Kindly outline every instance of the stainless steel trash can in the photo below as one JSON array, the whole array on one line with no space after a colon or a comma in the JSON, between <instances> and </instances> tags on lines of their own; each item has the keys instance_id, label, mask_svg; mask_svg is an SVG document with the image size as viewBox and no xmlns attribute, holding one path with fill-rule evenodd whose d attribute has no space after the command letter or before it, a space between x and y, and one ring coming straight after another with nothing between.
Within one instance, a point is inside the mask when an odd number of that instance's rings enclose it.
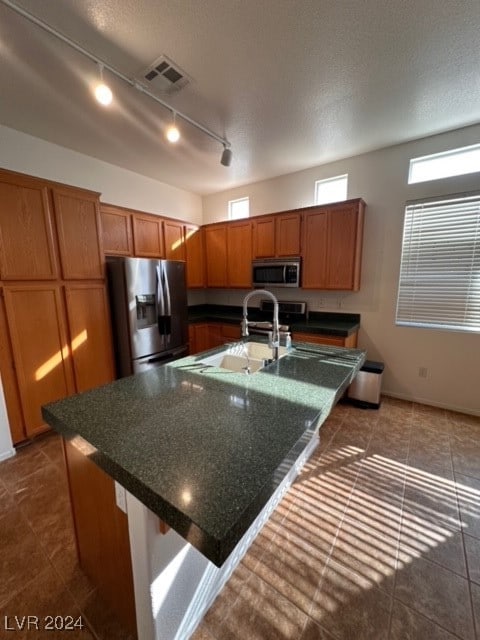
<instances>
[{"instance_id":1,"label":"stainless steel trash can","mask_svg":"<svg viewBox=\"0 0 480 640\"><path fill-rule=\"evenodd\" d=\"M367 360L361 368L352 382L348 389L347 397L352 403L362 407L378 409L380 405L381 389L381 385L384 368L384 363Z\"/></svg>"}]
</instances>

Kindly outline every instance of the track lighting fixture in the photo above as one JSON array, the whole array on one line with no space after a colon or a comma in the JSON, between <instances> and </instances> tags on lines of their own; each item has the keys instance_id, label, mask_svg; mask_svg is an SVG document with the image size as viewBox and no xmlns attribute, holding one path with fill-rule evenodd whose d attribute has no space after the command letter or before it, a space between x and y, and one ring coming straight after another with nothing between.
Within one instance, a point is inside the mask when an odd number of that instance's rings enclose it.
<instances>
[{"instance_id":1,"label":"track lighting fixture","mask_svg":"<svg viewBox=\"0 0 480 640\"><path fill-rule=\"evenodd\" d=\"M100 70L101 81L95 90L95 97L102 105L106 106L112 102L112 93L109 87L103 83L103 68L107 69L110 73L130 86L140 91L172 113L174 118L173 126L168 129L166 134L169 141L176 142L181 136L175 122L176 116L188 123L223 145L223 151L221 157L221 165L229 167L232 160L232 152L229 141L225 138L218 135L203 125L194 120L185 114L174 110L170 105L135 80L128 77L90 52L25 9L17 5L11 0L0 0L4 4L29 21L60 40L64 43L98 65ZM172 134L175 128L176 133Z\"/></svg>"},{"instance_id":2,"label":"track lighting fixture","mask_svg":"<svg viewBox=\"0 0 480 640\"><path fill-rule=\"evenodd\" d=\"M230 147L224 144L224 147L221 158L221 164L226 167L230 166L232 159L232 151Z\"/></svg>"},{"instance_id":3,"label":"track lighting fixture","mask_svg":"<svg viewBox=\"0 0 480 640\"><path fill-rule=\"evenodd\" d=\"M177 126L176 125L176 113L177 112L173 111L173 120L172 124L169 125L166 131L166 137L168 141L172 143L176 143L180 138L180 132Z\"/></svg>"},{"instance_id":4,"label":"track lighting fixture","mask_svg":"<svg viewBox=\"0 0 480 640\"><path fill-rule=\"evenodd\" d=\"M110 106L113 97L112 92L108 86L104 83L103 78L103 65L100 61L98 63L100 78L100 82L96 85L94 93L97 101L104 106Z\"/></svg>"}]
</instances>

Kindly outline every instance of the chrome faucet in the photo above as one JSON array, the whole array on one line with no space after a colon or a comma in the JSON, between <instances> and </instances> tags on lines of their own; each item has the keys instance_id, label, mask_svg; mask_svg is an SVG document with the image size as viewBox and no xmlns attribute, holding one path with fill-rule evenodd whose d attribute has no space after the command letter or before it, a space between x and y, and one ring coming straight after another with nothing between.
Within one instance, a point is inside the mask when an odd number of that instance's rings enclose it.
<instances>
[{"instance_id":1,"label":"chrome faucet","mask_svg":"<svg viewBox=\"0 0 480 640\"><path fill-rule=\"evenodd\" d=\"M256 295L265 296L269 297L273 302L274 306L273 313L273 331L268 333L269 343L269 347L272 348L272 356L273 360L278 360L278 354L280 341L279 330L279 306L278 301L274 294L267 290L260 290L256 289L248 293L243 300L243 317L241 325L242 333L242 337L245 337L249 335L248 327L249 323L247 317L247 306L250 299Z\"/></svg>"}]
</instances>

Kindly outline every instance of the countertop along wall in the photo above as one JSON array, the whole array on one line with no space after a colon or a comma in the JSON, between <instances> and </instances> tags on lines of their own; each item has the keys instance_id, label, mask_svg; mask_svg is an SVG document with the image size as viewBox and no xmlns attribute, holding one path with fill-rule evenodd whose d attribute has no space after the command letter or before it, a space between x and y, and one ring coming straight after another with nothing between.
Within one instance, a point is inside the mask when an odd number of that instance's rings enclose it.
<instances>
[{"instance_id":1,"label":"countertop along wall","mask_svg":"<svg viewBox=\"0 0 480 640\"><path fill-rule=\"evenodd\" d=\"M200 196L151 179L96 159L0 125L0 167L10 170L93 190L101 193L101 201L190 221L196 224L202 224L202 204ZM1 413L4 402L3 390L0 385L0 460L4 457L8 457L11 447L10 434L6 417Z\"/></svg>"},{"instance_id":2,"label":"countertop along wall","mask_svg":"<svg viewBox=\"0 0 480 640\"><path fill-rule=\"evenodd\" d=\"M473 144L480 142L480 124L443 134L403 144L212 195L203 198L204 224L227 219L228 200L249 196L251 216L314 205L314 181L348 173L348 198L362 197L367 202L364 235L361 290L356 293L271 289L281 300L306 300L311 310L355 312L362 314L358 348L367 350L368 359L385 361L384 392L398 397L480 415L477 385L480 350L480 334L401 327L394 326L405 204L406 200L478 190L480 186L479 173L413 185L407 185L410 158ZM206 293L206 303L241 305L245 291L211 290ZM418 377L419 367L427 367L427 378Z\"/></svg>"}]
</instances>

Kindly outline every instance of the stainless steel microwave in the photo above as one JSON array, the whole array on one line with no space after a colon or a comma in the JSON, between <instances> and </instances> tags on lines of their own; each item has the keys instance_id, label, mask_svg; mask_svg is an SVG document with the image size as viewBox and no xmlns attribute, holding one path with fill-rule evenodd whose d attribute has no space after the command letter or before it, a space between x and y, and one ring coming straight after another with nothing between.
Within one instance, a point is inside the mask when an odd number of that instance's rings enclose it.
<instances>
[{"instance_id":1,"label":"stainless steel microwave","mask_svg":"<svg viewBox=\"0 0 480 640\"><path fill-rule=\"evenodd\" d=\"M287 259L270 259L254 260L252 263L252 281L254 287L264 287L268 285L275 287L300 287L300 275L301 257L295 257Z\"/></svg>"}]
</instances>

